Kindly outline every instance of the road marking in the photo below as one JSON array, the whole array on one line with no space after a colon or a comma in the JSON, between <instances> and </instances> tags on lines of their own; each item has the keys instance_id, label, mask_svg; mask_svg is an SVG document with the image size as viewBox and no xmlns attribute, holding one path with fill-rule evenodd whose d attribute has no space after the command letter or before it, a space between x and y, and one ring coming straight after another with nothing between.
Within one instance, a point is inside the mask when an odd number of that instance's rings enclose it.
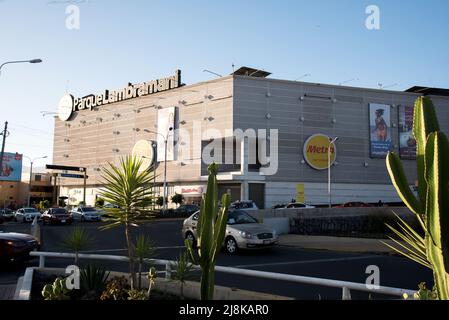
<instances>
[{"instance_id":1,"label":"road marking","mask_svg":"<svg viewBox=\"0 0 449 320\"><path fill-rule=\"evenodd\" d=\"M348 261L355 260L359 260L375 258L375 257L379 258L381 256L375 255L369 255L371 256L355 257L350 257L338 258L326 259L304 260L300 261L280 262L256 264L236 265L232 267L239 268L261 267L268 266L279 266L284 265L303 264L320 263L329 262Z\"/></svg>"},{"instance_id":2,"label":"road marking","mask_svg":"<svg viewBox=\"0 0 449 320\"><path fill-rule=\"evenodd\" d=\"M101 249L99 250L94 250L80 251L80 253L87 253L104 252L112 252L127 251L127 249ZM163 247L154 247L152 248L156 250L167 249L174 249L185 248L185 246L167 246Z\"/></svg>"}]
</instances>

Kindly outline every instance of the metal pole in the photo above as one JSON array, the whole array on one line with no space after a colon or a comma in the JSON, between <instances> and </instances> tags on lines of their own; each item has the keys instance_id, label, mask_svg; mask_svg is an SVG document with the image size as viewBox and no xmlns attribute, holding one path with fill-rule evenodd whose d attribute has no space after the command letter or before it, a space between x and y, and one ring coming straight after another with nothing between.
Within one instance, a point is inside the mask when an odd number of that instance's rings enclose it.
<instances>
[{"instance_id":1,"label":"metal pole","mask_svg":"<svg viewBox=\"0 0 449 320\"><path fill-rule=\"evenodd\" d=\"M166 208L166 183L167 165L167 149L168 137L166 137L164 141L165 145L164 164L164 175L163 194L163 210L165 214Z\"/></svg>"},{"instance_id":2,"label":"metal pole","mask_svg":"<svg viewBox=\"0 0 449 320\"><path fill-rule=\"evenodd\" d=\"M2 132L3 138L2 147L0 155L0 176L4 175L3 174L3 159L4 155L5 143L6 139L7 131L8 122L6 120L4 128L3 133Z\"/></svg>"},{"instance_id":3,"label":"metal pole","mask_svg":"<svg viewBox=\"0 0 449 320\"><path fill-rule=\"evenodd\" d=\"M31 161L30 167L30 171L29 188L29 192L28 197L27 206L30 207L31 194L32 186L32 177L33 165L33 161Z\"/></svg>"},{"instance_id":4,"label":"metal pole","mask_svg":"<svg viewBox=\"0 0 449 320\"><path fill-rule=\"evenodd\" d=\"M86 168L83 168L84 175L83 180L83 201L85 207L86 205L86 170L87 172Z\"/></svg>"},{"instance_id":5,"label":"metal pole","mask_svg":"<svg viewBox=\"0 0 449 320\"><path fill-rule=\"evenodd\" d=\"M153 198L152 209L154 212L155 208L155 203L154 198L155 194L156 176L156 166L155 164L157 159L156 158L153 164Z\"/></svg>"},{"instance_id":6,"label":"metal pole","mask_svg":"<svg viewBox=\"0 0 449 320\"><path fill-rule=\"evenodd\" d=\"M331 204L331 175L330 170L331 172L330 157L331 159L330 154L331 143L333 142L329 142L328 153L328 189L329 203L329 207L330 209L332 205Z\"/></svg>"}]
</instances>

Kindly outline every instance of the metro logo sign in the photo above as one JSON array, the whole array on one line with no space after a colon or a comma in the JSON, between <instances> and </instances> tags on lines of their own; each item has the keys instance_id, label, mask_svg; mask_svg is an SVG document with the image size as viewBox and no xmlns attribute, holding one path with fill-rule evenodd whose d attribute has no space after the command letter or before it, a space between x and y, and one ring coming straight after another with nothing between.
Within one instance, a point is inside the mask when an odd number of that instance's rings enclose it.
<instances>
[{"instance_id":1,"label":"metro logo sign","mask_svg":"<svg viewBox=\"0 0 449 320\"><path fill-rule=\"evenodd\" d=\"M303 151L303 155L306 162L313 168L317 170L323 170L329 168L328 161L329 163L328 154L329 144L330 144L328 136L323 134L314 134L306 140L304 144ZM335 161L336 157L336 150L334 144L330 148L330 162L331 166Z\"/></svg>"}]
</instances>

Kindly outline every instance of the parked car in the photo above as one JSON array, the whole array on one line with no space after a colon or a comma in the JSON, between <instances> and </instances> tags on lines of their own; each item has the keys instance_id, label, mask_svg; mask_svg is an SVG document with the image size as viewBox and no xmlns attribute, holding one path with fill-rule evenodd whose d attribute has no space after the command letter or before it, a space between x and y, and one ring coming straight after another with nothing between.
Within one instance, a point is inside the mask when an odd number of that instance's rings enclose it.
<instances>
[{"instance_id":1,"label":"parked car","mask_svg":"<svg viewBox=\"0 0 449 320\"><path fill-rule=\"evenodd\" d=\"M291 203L285 204L284 206L276 208L277 209L302 209L315 208L315 206L306 204L305 203L297 202L293 202Z\"/></svg>"},{"instance_id":2,"label":"parked car","mask_svg":"<svg viewBox=\"0 0 449 320\"><path fill-rule=\"evenodd\" d=\"M243 200L239 201L232 202L229 208L230 209L235 209L235 210L239 209L247 211L257 210L259 209L255 203L251 200Z\"/></svg>"},{"instance_id":3,"label":"parked car","mask_svg":"<svg viewBox=\"0 0 449 320\"><path fill-rule=\"evenodd\" d=\"M101 214L96 208L87 206L82 206L80 207L76 207L71 210L71 214L73 219L75 220L79 220L83 222L86 221L101 221Z\"/></svg>"},{"instance_id":4,"label":"parked car","mask_svg":"<svg viewBox=\"0 0 449 320\"><path fill-rule=\"evenodd\" d=\"M14 218L14 214L12 210L7 208L3 209L0 209L0 219L4 221L9 221L13 219Z\"/></svg>"},{"instance_id":5,"label":"parked car","mask_svg":"<svg viewBox=\"0 0 449 320\"><path fill-rule=\"evenodd\" d=\"M64 208L50 208L42 214L41 218L44 224L72 224L73 220L72 215Z\"/></svg>"},{"instance_id":6,"label":"parked car","mask_svg":"<svg viewBox=\"0 0 449 320\"><path fill-rule=\"evenodd\" d=\"M118 209L121 207L119 206L114 204L108 203L104 205L103 208L106 209L110 209L115 208L113 209Z\"/></svg>"},{"instance_id":7,"label":"parked car","mask_svg":"<svg viewBox=\"0 0 449 320\"><path fill-rule=\"evenodd\" d=\"M14 217L15 221L22 222L32 222L37 215L38 220L39 218L40 220L41 214L37 209L33 208L21 208L17 210Z\"/></svg>"},{"instance_id":8,"label":"parked car","mask_svg":"<svg viewBox=\"0 0 449 320\"><path fill-rule=\"evenodd\" d=\"M225 237L223 245L226 252L230 254L235 254L240 249L256 249L273 247L278 244L278 238L276 231L261 224L246 212L242 210L232 210L228 212L228 216ZM199 211L184 220L182 231L184 239L190 240L194 246L197 238L197 226L199 215Z\"/></svg>"},{"instance_id":9,"label":"parked car","mask_svg":"<svg viewBox=\"0 0 449 320\"><path fill-rule=\"evenodd\" d=\"M0 263L15 262L22 262L31 259L29 253L34 250L38 250L40 246L37 239L32 236L27 234L4 232L0 232Z\"/></svg>"},{"instance_id":10,"label":"parked car","mask_svg":"<svg viewBox=\"0 0 449 320\"><path fill-rule=\"evenodd\" d=\"M199 211L199 207L196 205L189 204L180 205L180 206L174 210L174 214L178 216L189 216L194 213L198 211Z\"/></svg>"},{"instance_id":11,"label":"parked car","mask_svg":"<svg viewBox=\"0 0 449 320\"><path fill-rule=\"evenodd\" d=\"M347 202L343 204L335 207L338 207L336 208L351 207L373 207L373 205L367 203L361 202Z\"/></svg>"}]
</instances>

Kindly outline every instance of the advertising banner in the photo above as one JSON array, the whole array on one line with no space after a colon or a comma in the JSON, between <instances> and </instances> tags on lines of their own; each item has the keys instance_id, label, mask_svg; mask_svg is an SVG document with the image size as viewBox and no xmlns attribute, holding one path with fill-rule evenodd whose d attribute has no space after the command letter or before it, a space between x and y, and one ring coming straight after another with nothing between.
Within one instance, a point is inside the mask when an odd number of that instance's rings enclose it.
<instances>
[{"instance_id":1,"label":"advertising banner","mask_svg":"<svg viewBox=\"0 0 449 320\"><path fill-rule=\"evenodd\" d=\"M0 171L0 181L21 181L22 167L22 155L17 153L4 153L2 167Z\"/></svg>"},{"instance_id":2,"label":"advertising banner","mask_svg":"<svg viewBox=\"0 0 449 320\"><path fill-rule=\"evenodd\" d=\"M400 158L408 160L412 160L416 159L416 141L413 135L413 122L414 106L399 106L399 148Z\"/></svg>"},{"instance_id":3,"label":"advertising banner","mask_svg":"<svg viewBox=\"0 0 449 320\"><path fill-rule=\"evenodd\" d=\"M369 105L369 115L370 137L370 158L385 158L388 152L392 149L391 128L390 109L390 105L371 103Z\"/></svg>"},{"instance_id":4,"label":"advertising banner","mask_svg":"<svg viewBox=\"0 0 449 320\"><path fill-rule=\"evenodd\" d=\"M161 109L158 112L158 126L157 133L158 131L157 142L157 161L165 161L165 138L167 141L167 161L175 160L174 143L174 136L176 109L176 107L171 107L167 108ZM171 127L174 130L170 130Z\"/></svg>"},{"instance_id":5,"label":"advertising banner","mask_svg":"<svg viewBox=\"0 0 449 320\"><path fill-rule=\"evenodd\" d=\"M314 134L307 139L304 144L303 150L303 154L304 158L308 165L317 170L321 170L328 169L330 165L334 164L336 157L336 145L334 144L331 145L328 136L323 134ZM328 151L330 151L330 163L329 162L329 156Z\"/></svg>"},{"instance_id":6,"label":"advertising banner","mask_svg":"<svg viewBox=\"0 0 449 320\"><path fill-rule=\"evenodd\" d=\"M304 189L304 184L302 183L298 183L296 186L296 202L303 203L305 202Z\"/></svg>"}]
</instances>

